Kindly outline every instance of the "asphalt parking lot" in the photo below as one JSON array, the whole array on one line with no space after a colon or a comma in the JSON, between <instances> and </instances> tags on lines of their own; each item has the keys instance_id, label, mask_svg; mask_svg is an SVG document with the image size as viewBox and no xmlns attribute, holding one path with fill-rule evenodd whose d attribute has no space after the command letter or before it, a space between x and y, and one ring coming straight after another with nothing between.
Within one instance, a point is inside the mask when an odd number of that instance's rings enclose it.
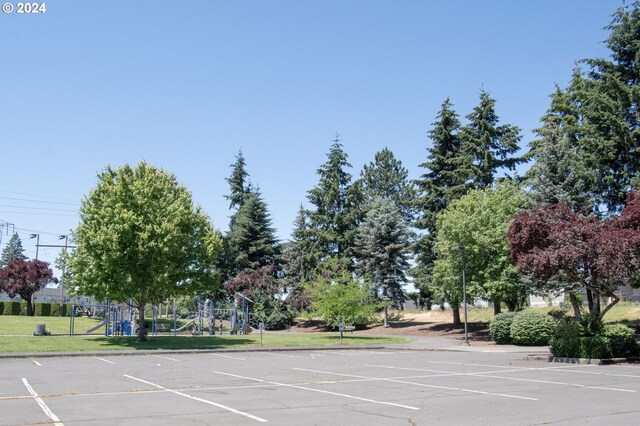
<instances>
[{"instance_id":1,"label":"asphalt parking lot","mask_svg":"<svg viewBox=\"0 0 640 426\"><path fill-rule=\"evenodd\" d=\"M524 360L522 354L511 353L463 352L372 349L368 350L324 350L107 356L0 359L0 425L54 424L59 425L156 425L213 424L236 425L267 423L278 424L358 425L455 424L557 424L596 423L637 424L639 418L640 366L629 364L606 366L575 364L553 364L543 361Z\"/></svg>"}]
</instances>

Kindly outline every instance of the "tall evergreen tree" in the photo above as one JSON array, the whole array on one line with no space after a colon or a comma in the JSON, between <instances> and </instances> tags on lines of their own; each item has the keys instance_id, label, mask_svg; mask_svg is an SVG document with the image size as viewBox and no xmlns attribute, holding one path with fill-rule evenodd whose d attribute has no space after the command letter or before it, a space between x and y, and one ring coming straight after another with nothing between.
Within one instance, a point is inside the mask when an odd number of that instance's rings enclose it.
<instances>
[{"instance_id":1,"label":"tall evergreen tree","mask_svg":"<svg viewBox=\"0 0 640 426\"><path fill-rule=\"evenodd\" d=\"M4 248L0 257L0 268L4 267L8 265L9 261L16 259L26 260L28 258L24 255L24 251L21 240L18 234L15 232L9 241Z\"/></svg>"},{"instance_id":2,"label":"tall evergreen tree","mask_svg":"<svg viewBox=\"0 0 640 426\"><path fill-rule=\"evenodd\" d=\"M242 151L239 151L236 157L235 163L231 165L232 171L231 176L225 179L229 183L230 189L230 194L226 196L230 203L229 209L238 209L243 205L246 194L251 191L251 186L248 180L249 175L246 171L246 163Z\"/></svg>"},{"instance_id":3,"label":"tall evergreen tree","mask_svg":"<svg viewBox=\"0 0 640 426\"><path fill-rule=\"evenodd\" d=\"M527 182L532 191L532 198L535 203L545 205L551 205L561 203L567 204L577 211L593 205L588 193L588 180L587 173L577 154L575 147L570 144L569 139L562 134L560 118L552 114L547 114L543 119L544 125L536 131L541 137L535 144L536 149L533 155L535 162L527 173Z\"/></svg>"},{"instance_id":4,"label":"tall evergreen tree","mask_svg":"<svg viewBox=\"0 0 640 426\"><path fill-rule=\"evenodd\" d=\"M480 94L480 102L466 118L470 121L461 130L460 135L463 142L463 148L473 157L474 180L475 188L480 189L488 188L494 181L498 170L514 170L517 165L525 160L514 155L520 150L518 144L521 138L519 128L510 124L499 125L499 118L495 111L495 101L484 89Z\"/></svg>"},{"instance_id":5,"label":"tall evergreen tree","mask_svg":"<svg viewBox=\"0 0 640 426\"><path fill-rule=\"evenodd\" d=\"M418 262L416 267L412 270L416 285L422 295L428 297L431 293L431 269L435 259L434 244L436 237L436 216L453 201L463 196L469 190L473 174L472 165L472 159L467 152L462 149L462 142L460 138L460 121L448 97L443 103L432 128L428 133L433 145L429 148L426 161L419 166L427 171L415 182L418 193L415 203L419 216L414 226L426 232L415 246Z\"/></svg>"},{"instance_id":6,"label":"tall evergreen tree","mask_svg":"<svg viewBox=\"0 0 640 426\"><path fill-rule=\"evenodd\" d=\"M390 149L385 147L382 151L376 152L374 160L364 167L361 173L361 179L364 197L367 203L378 198L383 198L391 200L401 211L407 221L412 221L415 215L413 203L415 196L415 190L412 183L408 178L408 171L394 155Z\"/></svg>"},{"instance_id":7,"label":"tall evergreen tree","mask_svg":"<svg viewBox=\"0 0 640 426\"><path fill-rule=\"evenodd\" d=\"M242 205L235 216L235 226L229 230L226 238L231 260L229 275L234 275L244 271L251 271L266 265L276 263L280 248L266 205L257 189L244 195Z\"/></svg>"},{"instance_id":8,"label":"tall evergreen tree","mask_svg":"<svg viewBox=\"0 0 640 426\"><path fill-rule=\"evenodd\" d=\"M317 171L320 178L319 182L315 187L308 191L308 200L316 208L310 211L311 229L313 236L318 242L323 261L329 257L346 258L350 260L353 256L353 247L356 230L360 220L362 196L360 185L351 182L352 176L345 169L352 167L337 135L327 156L327 160Z\"/></svg>"},{"instance_id":9,"label":"tall evergreen tree","mask_svg":"<svg viewBox=\"0 0 640 426\"><path fill-rule=\"evenodd\" d=\"M637 59L640 55L640 2L635 1L630 6L619 8L614 14L611 24L607 27L611 32L605 43L611 52L611 59L593 58L580 61L580 66L574 70L572 80L565 92L566 103L572 110L573 121L562 121L561 132L574 138L579 156L585 168L594 174L589 190L594 200L595 207L604 215L616 214L624 204L626 193L640 170L640 119L638 115L640 108L640 67Z\"/></svg>"},{"instance_id":10,"label":"tall evergreen tree","mask_svg":"<svg viewBox=\"0 0 640 426\"><path fill-rule=\"evenodd\" d=\"M284 245L282 257L282 270L284 274L283 285L288 293L287 300L296 310L300 311L308 308L309 303L303 293L304 292L303 283L310 280L314 272L319 261L320 255L317 249L317 244L310 229L309 214L301 205L297 216L294 223L294 228L291 235L291 239Z\"/></svg>"},{"instance_id":11,"label":"tall evergreen tree","mask_svg":"<svg viewBox=\"0 0 640 426\"><path fill-rule=\"evenodd\" d=\"M408 227L399 209L390 199L382 198L374 201L365 219L359 228L356 243L356 250L357 256L356 269L370 282L372 293L380 299L390 301L392 307L402 309L406 297L403 287L407 283L406 273L409 267L409 254L410 244ZM385 326L387 311L385 306Z\"/></svg>"}]
</instances>

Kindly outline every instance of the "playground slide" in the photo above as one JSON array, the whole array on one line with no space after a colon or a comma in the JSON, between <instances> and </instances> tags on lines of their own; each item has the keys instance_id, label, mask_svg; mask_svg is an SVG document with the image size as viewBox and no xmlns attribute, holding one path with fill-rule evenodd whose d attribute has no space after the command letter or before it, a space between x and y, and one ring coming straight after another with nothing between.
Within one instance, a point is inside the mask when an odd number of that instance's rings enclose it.
<instances>
[{"instance_id":1,"label":"playground slide","mask_svg":"<svg viewBox=\"0 0 640 426\"><path fill-rule=\"evenodd\" d=\"M191 321L180 327L176 330L176 332L180 332L186 329L191 326L195 325L196 321L194 320Z\"/></svg>"},{"instance_id":2,"label":"playground slide","mask_svg":"<svg viewBox=\"0 0 640 426\"><path fill-rule=\"evenodd\" d=\"M98 324L84 332L85 335L91 333L96 330L100 328L105 326L107 322L106 319Z\"/></svg>"}]
</instances>

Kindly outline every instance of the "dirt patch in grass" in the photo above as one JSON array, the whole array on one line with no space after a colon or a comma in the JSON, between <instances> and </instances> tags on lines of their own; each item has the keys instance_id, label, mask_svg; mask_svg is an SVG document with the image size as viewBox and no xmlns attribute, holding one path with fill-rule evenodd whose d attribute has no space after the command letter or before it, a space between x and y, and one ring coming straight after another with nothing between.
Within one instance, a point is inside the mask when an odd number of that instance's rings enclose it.
<instances>
[{"instance_id":1,"label":"dirt patch in grass","mask_svg":"<svg viewBox=\"0 0 640 426\"><path fill-rule=\"evenodd\" d=\"M453 325L451 311L430 311L428 312L392 314L389 318L389 327L383 327L381 323L370 326L366 329L357 331L357 333L387 335L410 336L443 336L464 338L464 324ZM470 340L480 343L493 344L489 336L489 323L479 322L468 322L468 335ZM309 321L299 320L291 327L291 331L302 332L322 332L326 331L324 324L321 320L313 320Z\"/></svg>"}]
</instances>

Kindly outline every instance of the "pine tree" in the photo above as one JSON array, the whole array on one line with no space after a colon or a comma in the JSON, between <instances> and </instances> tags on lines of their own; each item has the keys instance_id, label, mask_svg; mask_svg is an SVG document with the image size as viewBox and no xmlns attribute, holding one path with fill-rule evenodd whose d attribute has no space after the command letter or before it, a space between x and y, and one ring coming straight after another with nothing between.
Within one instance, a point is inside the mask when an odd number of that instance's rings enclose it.
<instances>
[{"instance_id":1,"label":"pine tree","mask_svg":"<svg viewBox=\"0 0 640 426\"><path fill-rule=\"evenodd\" d=\"M403 287L407 283L406 273L409 267L408 261L410 244L408 227L399 210L390 199L381 198L374 201L365 219L358 229L358 235L356 241L356 250L357 256L356 269L365 279L370 281L372 293L380 299L390 301L392 307L402 309L406 297Z\"/></svg>"},{"instance_id":2,"label":"pine tree","mask_svg":"<svg viewBox=\"0 0 640 426\"><path fill-rule=\"evenodd\" d=\"M472 159L467 152L462 149L462 142L460 138L460 121L448 97L443 103L432 128L428 133L433 145L429 148L426 161L419 166L427 170L415 183L418 193L415 203L419 216L415 224L417 228L426 232L415 247L418 262L416 267L411 272L421 293L427 295L433 292L428 288L431 284L431 271L435 256L433 248L437 233L436 224L436 216L453 201L463 196L470 188L473 174L472 165Z\"/></svg>"},{"instance_id":3,"label":"pine tree","mask_svg":"<svg viewBox=\"0 0 640 426\"><path fill-rule=\"evenodd\" d=\"M495 100L485 91L480 92L480 102L467 117L469 123L461 129L460 135L463 142L463 149L473 157L474 180L475 188L480 189L488 188L494 181L498 170L514 170L517 165L525 160L514 156L519 150L518 144L521 138L519 128L510 124L499 125L499 119L495 111Z\"/></svg>"},{"instance_id":4,"label":"pine tree","mask_svg":"<svg viewBox=\"0 0 640 426\"><path fill-rule=\"evenodd\" d=\"M269 264L277 263L280 248L266 205L260 193L257 189L243 195L243 203L235 216L235 225L227 234L226 238L231 260L229 275L235 275L240 272L247 272Z\"/></svg>"},{"instance_id":5,"label":"pine tree","mask_svg":"<svg viewBox=\"0 0 640 426\"><path fill-rule=\"evenodd\" d=\"M294 228L291 235L291 239L284 245L282 257L283 286L288 293L287 300L298 312L308 308L309 303L307 299L304 295L303 283L310 280L318 264L320 256L312 234L310 231L309 214L301 205L297 216L294 222Z\"/></svg>"},{"instance_id":6,"label":"pine tree","mask_svg":"<svg viewBox=\"0 0 640 426\"><path fill-rule=\"evenodd\" d=\"M576 211L594 205L588 193L588 180L587 173L579 159L576 149L562 133L561 124L561 118L551 112L543 118L544 125L535 131L542 137L534 143L535 149L532 154L535 162L527 173L527 182L530 187L533 201L546 206L561 203L569 205Z\"/></svg>"},{"instance_id":7,"label":"pine tree","mask_svg":"<svg viewBox=\"0 0 640 426\"><path fill-rule=\"evenodd\" d=\"M350 174L345 170L351 167L337 135L327 156L327 161L317 170L320 180L316 187L308 191L308 200L316 208L310 211L311 229L314 238L318 241L319 249L322 254L322 260L331 257L351 259L356 230L362 213L360 209L362 198L361 186L356 183L352 184Z\"/></svg>"},{"instance_id":8,"label":"pine tree","mask_svg":"<svg viewBox=\"0 0 640 426\"><path fill-rule=\"evenodd\" d=\"M230 194L224 197L230 201L229 209L238 209L243 205L246 194L251 191L251 186L248 180L248 174L246 171L246 163L241 150L236 156L236 162L231 165L232 171L231 176L226 179L230 186Z\"/></svg>"},{"instance_id":9,"label":"pine tree","mask_svg":"<svg viewBox=\"0 0 640 426\"><path fill-rule=\"evenodd\" d=\"M390 149L385 147L383 150L376 153L374 161L364 166L361 176L361 180L363 189L363 195L367 203L378 198L383 198L391 200L401 211L407 221L413 221L415 216L413 203L415 196L415 190L412 183L408 179L408 172L400 160L396 159L393 153Z\"/></svg>"},{"instance_id":10,"label":"pine tree","mask_svg":"<svg viewBox=\"0 0 640 426\"><path fill-rule=\"evenodd\" d=\"M15 233L4 248L0 257L0 268L7 266L8 262L14 259L26 260L28 258L24 255L24 251L21 240L18 234Z\"/></svg>"}]
</instances>

